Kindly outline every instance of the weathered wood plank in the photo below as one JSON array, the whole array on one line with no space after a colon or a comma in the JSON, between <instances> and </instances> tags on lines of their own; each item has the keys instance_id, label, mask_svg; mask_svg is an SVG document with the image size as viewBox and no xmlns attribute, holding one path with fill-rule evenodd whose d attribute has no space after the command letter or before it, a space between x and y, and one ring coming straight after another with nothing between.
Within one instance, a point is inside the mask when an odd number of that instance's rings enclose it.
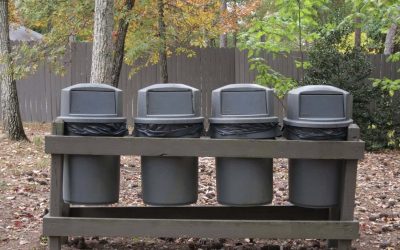
<instances>
[{"instance_id":1,"label":"weathered wood plank","mask_svg":"<svg viewBox=\"0 0 400 250\"><path fill-rule=\"evenodd\" d=\"M50 236L49 239L49 250L60 250L61 248L62 241L62 237Z\"/></svg>"},{"instance_id":2,"label":"weathered wood plank","mask_svg":"<svg viewBox=\"0 0 400 250\"><path fill-rule=\"evenodd\" d=\"M210 206L180 206L176 207L74 207L70 209L70 217L125 218L148 219L193 219L197 220L201 219L218 220L324 220L328 219L329 213L329 209L325 208L321 209L303 208L295 206L266 206L244 207Z\"/></svg>"},{"instance_id":3,"label":"weathered wood plank","mask_svg":"<svg viewBox=\"0 0 400 250\"><path fill-rule=\"evenodd\" d=\"M355 198L356 187L357 171L357 160L345 160L342 169L341 191L340 194L340 220L342 221L353 220L354 216ZM359 140L360 136L360 129L355 123L349 126L347 138L348 141L355 141ZM339 250L344 250L351 249L351 240L339 240L337 245Z\"/></svg>"},{"instance_id":4,"label":"weathered wood plank","mask_svg":"<svg viewBox=\"0 0 400 250\"><path fill-rule=\"evenodd\" d=\"M364 150L364 142L360 141L349 142L343 141L308 141L286 140L282 139L276 140L229 139L222 139L198 138L193 139L187 138L163 138L115 137L87 137L65 136L46 136L45 141L45 152L51 154L76 154L99 155L135 155L158 156L206 156L213 157L217 156L224 157L265 157L280 158L278 157L297 159L295 158L310 159L359 159L363 158Z\"/></svg>"},{"instance_id":5,"label":"weathered wood plank","mask_svg":"<svg viewBox=\"0 0 400 250\"><path fill-rule=\"evenodd\" d=\"M59 154L53 154L51 157L51 175L50 198L50 216L63 216L64 203L62 197L62 183L63 161L63 155ZM61 244L64 238L60 237L55 237L56 236L63 236L61 235L50 235L54 237L49 237L49 248L52 250L61 249ZM69 235L64 235L67 236Z\"/></svg>"},{"instance_id":6,"label":"weathered wood plank","mask_svg":"<svg viewBox=\"0 0 400 250\"><path fill-rule=\"evenodd\" d=\"M340 208L338 206L334 206L336 207L329 208L329 220L334 221L340 220ZM328 241L328 248L337 248L338 246L338 240L336 239L331 239L329 240Z\"/></svg>"},{"instance_id":7,"label":"weathered wood plank","mask_svg":"<svg viewBox=\"0 0 400 250\"><path fill-rule=\"evenodd\" d=\"M51 73L48 65L44 64L44 70L45 76L44 80L45 84L45 96L44 100L46 109L45 112L45 119L44 121L48 122L52 121L52 113L51 96L52 92L51 91Z\"/></svg>"},{"instance_id":8,"label":"weathered wood plank","mask_svg":"<svg viewBox=\"0 0 400 250\"><path fill-rule=\"evenodd\" d=\"M358 141L360 138L360 129L358 125L356 124L350 124L348 128L347 141Z\"/></svg>"},{"instance_id":9,"label":"weathered wood plank","mask_svg":"<svg viewBox=\"0 0 400 250\"><path fill-rule=\"evenodd\" d=\"M358 163L357 160L346 160L344 164L342 171L342 179L341 202L340 201L341 206L340 211L341 209L340 220L352 220L354 215L355 197L356 188L357 172L357 167ZM358 141L360 137L360 131L359 127L355 124L351 124L348 130L347 141Z\"/></svg>"},{"instance_id":10,"label":"weathered wood plank","mask_svg":"<svg viewBox=\"0 0 400 250\"><path fill-rule=\"evenodd\" d=\"M64 133L64 123L62 119L57 118L52 124L52 134L55 135L63 135Z\"/></svg>"},{"instance_id":11,"label":"weathered wood plank","mask_svg":"<svg viewBox=\"0 0 400 250\"><path fill-rule=\"evenodd\" d=\"M341 174L341 182L340 186L341 204L346 204L346 206L337 206L330 209L330 216L329 216L331 220L344 220L353 219L354 205L355 186L356 180L354 177L350 177L346 169L348 170L345 161ZM351 124L348 129L347 140L350 141L355 141L359 140L360 136L360 131L359 127L355 124ZM335 247L335 248L339 246L343 249L347 249L351 246L351 242L345 242L343 241L339 244L338 240L331 240L327 243L329 247ZM349 186L348 185L352 180L355 184L350 186L350 190L348 190ZM343 215L343 208L346 215L344 218L341 218L341 215ZM353 209L349 209L348 205L352 203ZM357 168L357 164L355 167Z\"/></svg>"},{"instance_id":12,"label":"weathered wood plank","mask_svg":"<svg viewBox=\"0 0 400 250\"><path fill-rule=\"evenodd\" d=\"M57 118L52 124L52 134L55 135L63 135L64 133L64 123L62 119ZM62 216L69 216L70 212L70 205L66 203L61 199L61 205L60 203L62 213L61 211ZM61 243L64 244L68 241L68 237L61 237ZM58 167L59 169L59 166L53 166L55 167L51 166L52 168ZM60 199L56 198L56 202ZM57 188L58 192L59 192L58 186ZM58 239L54 241L58 242ZM60 180L62 180L62 175L61 178ZM59 182L58 180L55 182ZM62 194L61 192L60 197ZM57 173L58 175L60 174L58 173ZM59 185L62 186L62 184ZM57 207L59 206L58 204Z\"/></svg>"},{"instance_id":13,"label":"weathered wood plank","mask_svg":"<svg viewBox=\"0 0 400 250\"><path fill-rule=\"evenodd\" d=\"M62 181L63 159L63 155L59 154L53 154L51 158L51 176L50 199L50 215L53 216L61 216L62 214L62 206L63 202L62 197Z\"/></svg>"},{"instance_id":14,"label":"weathered wood plank","mask_svg":"<svg viewBox=\"0 0 400 250\"><path fill-rule=\"evenodd\" d=\"M68 217L70 218L44 216L43 225L43 234L49 236L107 236L166 237L208 237L219 238L223 237L240 238L248 237L261 238L323 238L354 239L358 237L358 223L351 221L344 222L334 221L252 221L244 220L240 221L230 220L194 220L172 219L132 219L84 218Z\"/></svg>"},{"instance_id":15,"label":"weathered wood plank","mask_svg":"<svg viewBox=\"0 0 400 250\"><path fill-rule=\"evenodd\" d=\"M353 218L355 202L356 181L357 173L357 160L347 160L344 165L343 172L343 190L341 196L341 213L340 220L352 220Z\"/></svg>"},{"instance_id":16,"label":"weathered wood plank","mask_svg":"<svg viewBox=\"0 0 400 250\"><path fill-rule=\"evenodd\" d=\"M45 116L47 122L56 118L59 114L60 90L72 84L83 82L88 82L90 76L91 54L91 43L71 43L71 47L67 50L64 59L65 74L57 77L52 71L50 76L43 81L43 72L41 68L32 75L27 76L25 80L18 80L18 92L21 109L21 114L24 121L43 121ZM252 82L255 76L254 72L250 72L246 51L240 51L236 49L204 48L196 51L196 57L188 60L181 56L173 56L168 59L168 69L170 82L174 82L189 79L188 83L199 87L203 90L202 107L206 116L210 114L209 109L210 102L209 93L214 89L224 84L239 82ZM273 59L271 54L261 55L267 59L270 66L288 77L299 79L301 75L299 70L294 67L294 59L299 60L300 56L299 52L293 52L286 57L278 56ZM378 55L368 55L369 59L374 65L371 77L378 78L385 76L396 78L400 73L395 72L399 63L389 63L385 61L386 56ZM143 87L159 81L159 71L156 66L149 66L143 68L136 76L134 83L135 88ZM136 112L136 101L131 105L132 97L125 98L124 106L128 114ZM126 78L130 70L122 70L121 77ZM228 79L233 79L226 82L224 81L224 73ZM51 91L51 96L47 96L48 91ZM51 87L48 86L48 81L51 81ZM45 65L46 71L50 65ZM46 94L46 101L42 96ZM184 64L190 62L188 66Z\"/></svg>"}]
</instances>

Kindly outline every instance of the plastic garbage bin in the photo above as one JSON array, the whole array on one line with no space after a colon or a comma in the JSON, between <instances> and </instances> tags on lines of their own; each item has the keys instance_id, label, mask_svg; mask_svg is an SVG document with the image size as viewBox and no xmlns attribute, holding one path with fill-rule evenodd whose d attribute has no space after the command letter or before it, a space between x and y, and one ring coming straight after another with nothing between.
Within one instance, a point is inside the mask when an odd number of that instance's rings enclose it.
<instances>
[{"instance_id":1,"label":"plastic garbage bin","mask_svg":"<svg viewBox=\"0 0 400 250\"><path fill-rule=\"evenodd\" d=\"M274 114L274 110L273 106L274 100L273 90L268 88L253 84L231 84L212 91L212 103L209 133L211 138L222 139L268 139L275 138L279 133L278 119ZM220 204L241 206L266 204L272 202L272 194L273 164L271 158L247 158L225 157L216 157L217 186L217 199Z\"/></svg>"},{"instance_id":2,"label":"plastic garbage bin","mask_svg":"<svg viewBox=\"0 0 400 250\"><path fill-rule=\"evenodd\" d=\"M352 110L352 102L351 95L347 92L338 88L326 85L312 85L298 88L289 92L287 96L287 115L284 119L284 136L290 140L346 140L347 134L347 128L352 122L351 116ZM304 207L331 207L338 204L340 184L340 173L342 161L338 160L289 159L289 198L290 202L296 205Z\"/></svg>"},{"instance_id":3,"label":"plastic garbage bin","mask_svg":"<svg viewBox=\"0 0 400 250\"><path fill-rule=\"evenodd\" d=\"M60 118L64 120L64 134L67 136L125 136L128 132L126 125L126 120L122 115L122 91L106 84L77 84L63 89L61 95L61 114ZM119 196L120 170L120 156L89 155L66 155L64 159L63 182L63 198L65 202L73 204L108 204L118 202Z\"/></svg>"},{"instance_id":4,"label":"plastic garbage bin","mask_svg":"<svg viewBox=\"0 0 400 250\"><path fill-rule=\"evenodd\" d=\"M188 138L197 138L201 136L203 132L203 123L204 119L200 114L200 94L199 90L183 84L171 84L155 84L140 90L138 94L138 114L134 121L134 135L140 137ZM148 156L141 156L142 195L144 203L151 205L185 205L197 202L198 182L198 157L178 157L162 156L158 157Z\"/></svg>"}]
</instances>

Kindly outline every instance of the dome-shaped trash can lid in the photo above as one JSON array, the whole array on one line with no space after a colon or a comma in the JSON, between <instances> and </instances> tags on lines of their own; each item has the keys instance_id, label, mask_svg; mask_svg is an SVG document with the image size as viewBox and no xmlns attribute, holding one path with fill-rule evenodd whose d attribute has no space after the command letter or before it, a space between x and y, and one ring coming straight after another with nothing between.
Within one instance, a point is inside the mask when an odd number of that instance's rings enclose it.
<instances>
[{"instance_id":1,"label":"dome-shaped trash can lid","mask_svg":"<svg viewBox=\"0 0 400 250\"><path fill-rule=\"evenodd\" d=\"M328 85L310 85L297 88L289 91L286 98L287 102L287 116L283 119L284 125L299 127L330 128L346 127L354 121L351 119L352 109L352 101L350 93L344 90Z\"/></svg>"},{"instance_id":2,"label":"dome-shaped trash can lid","mask_svg":"<svg viewBox=\"0 0 400 250\"><path fill-rule=\"evenodd\" d=\"M247 84L230 84L214 90L212 93L212 102L210 123L226 124L227 123L257 123L278 122L278 118L274 114L274 92L272 89L255 84L245 83Z\"/></svg>"},{"instance_id":3,"label":"dome-shaped trash can lid","mask_svg":"<svg viewBox=\"0 0 400 250\"><path fill-rule=\"evenodd\" d=\"M134 119L134 123L149 124L177 124L198 123L202 123L204 119L201 115L200 92L199 90L188 85L177 83L170 83L166 84L155 84L139 90L137 103L138 111L138 115Z\"/></svg>"},{"instance_id":4,"label":"dome-shaped trash can lid","mask_svg":"<svg viewBox=\"0 0 400 250\"><path fill-rule=\"evenodd\" d=\"M95 123L104 122L123 122L127 120L123 115L122 94L122 90L106 84L88 83L81 83L62 89L61 94L61 106L60 108L61 114L60 118L67 122L84 122L89 123L91 122Z\"/></svg>"}]
</instances>

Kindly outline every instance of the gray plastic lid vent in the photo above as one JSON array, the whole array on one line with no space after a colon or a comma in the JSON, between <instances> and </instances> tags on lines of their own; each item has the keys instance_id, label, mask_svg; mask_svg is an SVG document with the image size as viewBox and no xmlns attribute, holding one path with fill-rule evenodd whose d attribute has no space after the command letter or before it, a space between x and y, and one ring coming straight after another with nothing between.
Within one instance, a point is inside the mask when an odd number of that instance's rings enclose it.
<instances>
[{"instance_id":1,"label":"gray plastic lid vent","mask_svg":"<svg viewBox=\"0 0 400 250\"><path fill-rule=\"evenodd\" d=\"M109 91L98 91L76 90L72 90L70 93L70 114L83 114L100 115L104 114L109 115L116 115L116 107L115 92Z\"/></svg>"},{"instance_id":2,"label":"gray plastic lid vent","mask_svg":"<svg viewBox=\"0 0 400 250\"><path fill-rule=\"evenodd\" d=\"M327 85L311 85L294 89L287 94L287 117L284 118L284 125L303 127L328 128L345 127L352 123L351 117L352 105L351 95L347 92L341 89Z\"/></svg>"},{"instance_id":3,"label":"gray plastic lid vent","mask_svg":"<svg viewBox=\"0 0 400 250\"><path fill-rule=\"evenodd\" d=\"M344 101L344 94L300 94L300 111L299 117L304 118L345 118Z\"/></svg>"},{"instance_id":4,"label":"gray plastic lid vent","mask_svg":"<svg viewBox=\"0 0 400 250\"><path fill-rule=\"evenodd\" d=\"M184 115L194 115L193 102L193 98L192 91L188 90L183 91L147 91L147 115L169 115L173 114Z\"/></svg>"},{"instance_id":5,"label":"gray plastic lid vent","mask_svg":"<svg viewBox=\"0 0 400 250\"><path fill-rule=\"evenodd\" d=\"M94 84L84 83L82 84L78 84L62 89L61 94L61 118L68 122L84 122L88 123L93 122L93 123L104 122L122 122L126 120L123 116L122 111L122 92L121 90L106 84Z\"/></svg>"},{"instance_id":6,"label":"gray plastic lid vent","mask_svg":"<svg viewBox=\"0 0 400 250\"><path fill-rule=\"evenodd\" d=\"M205 119L201 116L200 91L187 85L174 83L169 83L167 84L155 84L139 90L138 95L138 104L137 102L138 114L133 123L152 124L176 124L201 123Z\"/></svg>"},{"instance_id":7,"label":"gray plastic lid vent","mask_svg":"<svg viewBox=\"0 0 400 250\"><path fill-rule=\"evenodd\" d=\"M274 116L273 111L274 111L273 104L274 94L273 90L256 84L230 84L215 90L212 93L212 103L210 123L216 123L220 124L231 123L258 123L277 122L278 118Z\"/></svg>"},{"instance_id":8,"label":"gray plastic lid vent","mask_svg":"<svg viewBox=\"0 0 400 250\"><path fill-rule=\"evenodd\" d=\"M243 91L242 92L236 91L221 91L221 114L224 115L267 115L268 113L267 106L266 102L267 102L266 91L259 91Z\"/></svg>"}]
</instances>

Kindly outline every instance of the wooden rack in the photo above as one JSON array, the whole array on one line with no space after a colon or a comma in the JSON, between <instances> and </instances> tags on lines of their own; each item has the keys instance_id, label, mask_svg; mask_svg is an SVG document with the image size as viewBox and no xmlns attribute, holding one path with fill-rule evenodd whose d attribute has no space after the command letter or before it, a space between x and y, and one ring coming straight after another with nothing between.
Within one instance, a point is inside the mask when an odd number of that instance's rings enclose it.
<instances>
[{"instance_id":1,"label":"wooden rack","mask_svg":"<svg viewBox=\"0 0 400 250\"><path fill-rule=\"evenodd\" d=\"M155 237L196 237L219 238L301 238L330 239L329 246L341 249L351 249L351 240L358 238L359 223L353 219L356 182L357 164L364 154L364 142L359 139L359 128L354 123L348 127L348 141L306 141L281 139L273 140L233 139L219 139L201 138L197 139L179 138L141 138L129 136L123 137L98 137L62 136L64 129L62 121L58 120L53 123L53 135L45 137L45 152L51 155L51 177L50 210L43 220L43 234L49 237L49 249L60 249L67 236L132 236ZM215 206L144 207L75 207L65 203L62 198L63 164L63 156L69 154L94 155L124 155L169 156L228 157L248 157L314 159L335 159L342 160L340 204L333 208L316 209L293 206L265 206L243 207Z\"/></svg>"}]
</instances>

